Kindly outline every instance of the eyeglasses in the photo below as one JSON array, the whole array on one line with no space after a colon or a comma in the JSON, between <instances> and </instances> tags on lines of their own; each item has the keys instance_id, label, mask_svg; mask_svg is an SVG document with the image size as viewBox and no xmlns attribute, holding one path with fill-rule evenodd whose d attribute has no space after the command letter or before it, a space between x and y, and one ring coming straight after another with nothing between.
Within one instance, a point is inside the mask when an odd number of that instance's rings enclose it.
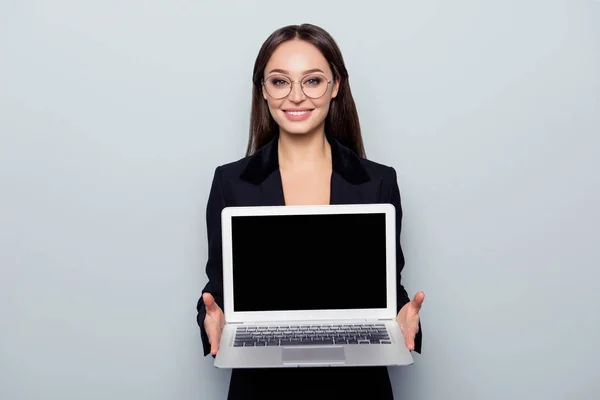
<instances>
[{"instance_id":1,"label":"eyeglasses","mask_svg":"<svg viewBox=\"0 0 600 400\"><path fill-rule=\"evenodd\" d=\"M263 84L268 95L275 99L282 99L288 96L291 92L293 83L300 83L301 91L308 97L314 99L322 97L326 92L329 85L333 80L328 80L323 74L315 74L307 75L299 81L295 81L285 75L278 74L274 75L271 75L264 79L262 83Z\"/></svg>"}]
</instances>

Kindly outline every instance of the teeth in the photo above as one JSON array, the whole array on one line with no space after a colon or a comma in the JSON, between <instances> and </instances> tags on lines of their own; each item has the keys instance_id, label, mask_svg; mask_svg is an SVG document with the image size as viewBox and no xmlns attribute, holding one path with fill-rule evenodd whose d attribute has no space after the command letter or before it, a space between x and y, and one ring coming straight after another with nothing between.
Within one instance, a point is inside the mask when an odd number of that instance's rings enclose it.
<instances>
[{"instance_id":1,"label":"teeth","mask_svg":"<svg viewBox=\"0 0 600 400\"><path fill-rule=\"evenodd\" d=\"M304 115L308 113L308 111L287 111L287 113L292 115L297 116Z\"/></svg>"}]
</instances>

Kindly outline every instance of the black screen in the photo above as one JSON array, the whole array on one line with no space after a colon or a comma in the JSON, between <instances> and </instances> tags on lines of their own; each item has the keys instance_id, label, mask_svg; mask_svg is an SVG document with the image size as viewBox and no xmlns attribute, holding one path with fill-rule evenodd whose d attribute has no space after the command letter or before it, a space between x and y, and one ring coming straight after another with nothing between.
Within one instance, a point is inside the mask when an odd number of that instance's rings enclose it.
<instances>
[{"instance_id":1,"label":"black screen","mask_svg":"<svg viewBox=\"0 0 600 400\"><path fill-rule=\"evenodd\" d=\"M385 213L372 214L257 216L238 216L232 218L233 274L234 308L236 312L253 311L277 311L386 308L386 266Z\"/></svg>"}]
</instances>

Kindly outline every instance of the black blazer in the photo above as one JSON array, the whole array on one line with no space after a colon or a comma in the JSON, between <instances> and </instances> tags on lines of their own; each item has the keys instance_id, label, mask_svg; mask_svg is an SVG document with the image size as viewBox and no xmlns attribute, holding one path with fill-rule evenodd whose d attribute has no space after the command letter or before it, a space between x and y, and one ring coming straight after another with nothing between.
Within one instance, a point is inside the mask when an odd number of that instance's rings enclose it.
<instances>
[{"instance_id":1,"label":"black blazer","mask_svg":"<svg viewBox=\"0 0 600 400\"><path fill-rule=\"evenodd\" d=\"M222 239L221 234L221 211L227 206L246 206L285 205L281 176L279 171L277 137L252 155L237 161L216 168L209 196L206 214L208 241L208 260L206 266L206 273L209 280L201 293L207 292L213 295L217 304L223 309ZM332 169L330 199L330 204L390 203L396 207L397 263L397 311L411 300L401 282L401 275L405 262L400 243L400 238L402 215L401 202L395 169L359 157L353 152L333 138L328 137L332 154ZM201 296L197 305L197 322L200 328L205 356L210 353L210 347L204 326L205 307ZM420 328L415 341L415 351L421 353L422 333Z\"/></svg>"}]
</instances>

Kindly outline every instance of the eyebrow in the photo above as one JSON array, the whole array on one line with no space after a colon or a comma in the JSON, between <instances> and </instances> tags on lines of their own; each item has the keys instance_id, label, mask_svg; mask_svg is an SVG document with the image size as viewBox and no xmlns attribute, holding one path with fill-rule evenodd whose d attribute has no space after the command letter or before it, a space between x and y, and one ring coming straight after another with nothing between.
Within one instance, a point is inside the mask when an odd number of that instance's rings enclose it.
<instances>
[{"instance_id":1,"label":"eyebrow","mask_svg":"<svg viewBox=\"0 0 600 400\"><path fill-rule=\"evenodd\" d=\"M289 71L281 69L272 69L268 74L276 73L280 73L288 75L290 74ZM317 72L324 73L321 69L315 68L314 69L310 69L303 72L303 76L304 75Z\"/></svg>"}]
</instances>

